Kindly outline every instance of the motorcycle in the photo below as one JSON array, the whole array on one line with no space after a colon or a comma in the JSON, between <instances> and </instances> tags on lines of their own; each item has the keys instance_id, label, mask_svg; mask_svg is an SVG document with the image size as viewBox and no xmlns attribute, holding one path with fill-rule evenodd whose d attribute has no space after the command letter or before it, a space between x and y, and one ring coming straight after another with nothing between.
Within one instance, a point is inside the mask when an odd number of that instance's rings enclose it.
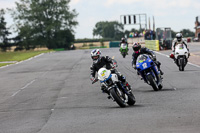
<instances>
[{"instance_id":1,"label":"motorcycle","mask_svg":"<svg viewBox=\"0 0 200 133\"><path fill-rule=\"evenodd\" d=\"M184 44L178 44L177 46L176 44L175 51L175 55L173 54L169 55L171 56L169 57L174 59L176 64L179 68L179 71L184 71L184 69L188 61L189 54L188 50Z\"/></svg>"},{"instance_id":2,"label":"motorcycle","mask_svg":"<svg viewBox=\"0 0 200 133\"><path fill-rule=\"evenodd\" d=\"M122 83L118 78L117 74L113 73L110 72L113 70L109 70L105 68L100 68L98 72L98 78L94 79L96 80L91 83L93 84L99 80L101 84L104 88L104 92L108 92L107 93L111 99L115 102L121 107L126 107L128 105L132 106L133 105L134 105L136 101L134 96L131 90L131 88L125 87L124 87Z\"/></svg>"},{"instance_id":3,"label":"motorcycle","mask_svg":"<svg viewBox=\"0 0 200 133\"><path fill-rule=\"evenodd\" d=\"M127 54L128 56L128 45L126 43L122 43L120 47L120 51L123 57L124 59Z\"/></svg>"},{"instance_id":4,"label":"motorcycle","mask_svg":"<svg viewBox=\"0 0 200 133\"><path fill-rule=\"evenodd\" d=\"M162 83L162 79L160 71L159 71L157 66L150 57L150 56L146 54L143 54L139 55L136 61L136 68L139 76L140 74L142 78L145 82L146 83L152 86L153 90L156 91L161 90L163 86Z\"/></svg>"}]
</instances>

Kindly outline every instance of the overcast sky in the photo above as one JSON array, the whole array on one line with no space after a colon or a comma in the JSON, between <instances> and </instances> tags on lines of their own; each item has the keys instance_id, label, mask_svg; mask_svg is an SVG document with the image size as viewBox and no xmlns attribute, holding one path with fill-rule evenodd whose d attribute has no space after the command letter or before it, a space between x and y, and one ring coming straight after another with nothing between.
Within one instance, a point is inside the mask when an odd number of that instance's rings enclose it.
<instances>
[{"instance_id":1,"label":"overcast sky","mask_svg":"<svg viewBox=\"0 0 200 133\"><path fill-rule=\"evenodd\" d=\"M183 29L189 29L195 32L194 28L195 24L194 24L196 16L200 16L200 0L71 0L70 5L70 10L75 9L79 15L78 15L77 19L79 24L75 29L75 38L93 38L92 32L94 27L97 22L102 21L120 21L120 15L135 14L143 14L143 13L147 14L147 19L151 18L150 19L152 28L152 18L154 15L156 28L159 27L171 27L175 31L179 31ZM8 8L15 7L15 0L0 0L0 8ZM138 25L129 25L124 28L129 30L132 28L140 29ZM6 20L10 26L13 23L11 18L7 17Z\"/></svg>"}]
</instances>

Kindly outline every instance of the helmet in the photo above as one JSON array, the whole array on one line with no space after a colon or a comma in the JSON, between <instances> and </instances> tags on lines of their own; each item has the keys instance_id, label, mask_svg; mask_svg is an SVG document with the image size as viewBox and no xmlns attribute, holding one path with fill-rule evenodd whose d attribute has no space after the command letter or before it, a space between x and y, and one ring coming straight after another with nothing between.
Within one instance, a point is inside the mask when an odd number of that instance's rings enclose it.
<instances>
[{"instance_id":1,"label":"helmet","mask_svg":"<svg viewBox=\"0 0 200 133\"><path fill-rule=\"evenodd\" d=\"M182 39L182 34L181 33L177 33L176 36L176 37L179 43Z\"/></svg>"},{"instance_id":2,"label":"helmet","mask_svg":"<svg viewBox=\"0 0 200 133\"><path fill-rule=\"evenodd\" d=\"M93 49L91 52L91 57L93 60L93 61L97 63L99 60L101 55L101 51L98 49Z\"/></svg>"},{"instance_id":3,"label":"helmet","mask_svg":"<svg viewBox=\"0 0 200 133\"><path fill-rule=\"evenodd\" d=\"M121 38L121 42L124 43L126 43L126 39L125 38Z\"/></svg>"},{"instance_id":4,"label":"helmet","mask_svg":"<svg viewBox=\"0 0 200 133\"><path fill-rule=\"evenodd\" d=\"M134 43L132 47L136 54L137 53L138 53L141 48L141 47L140 43Z\"/></svg>"}]
</instances>

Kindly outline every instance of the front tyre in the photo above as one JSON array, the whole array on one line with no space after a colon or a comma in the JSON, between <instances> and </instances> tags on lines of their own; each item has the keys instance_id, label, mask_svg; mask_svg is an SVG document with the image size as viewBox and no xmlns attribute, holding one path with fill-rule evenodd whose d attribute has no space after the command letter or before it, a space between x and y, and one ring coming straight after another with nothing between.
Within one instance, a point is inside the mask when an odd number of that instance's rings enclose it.
<instances>
[{"instance_id":1,"label":"front tyre","mask_svg":"<svg viewBox=\"0 0 200 133\"><path fill-rule=\"evenodd\" d=\"M126 105L124 97L122 95L123 92L119 92L116 88L112 88L110 91L110 93L114 99L120 107L126 107ZM120 93L121 93L121 94L120 95Z\"/></svg>"},{"instance_id":2,"label":"front tyre","mask_svg":"<svg viewBox=\"0 0 200 133\"><path fill-rule=\"evenodd\" d=\"M128 100L127 104L131 106L135 104L136 100L135 101L135 97L132 93L132 91L128 96Z\"/></svg>"},{"instance_id":3,"label":"front tyre","mask_svg":"<svg viewBox=\"0 0 200 133\"><path fill-rule=\"evenodd\" d=\"M183 58L178 59L180 60L179 65L179 71L184 71L184 65L185 67L184 60Z\"/></svg>"},{"instance_id":4,"label":"front tyre","mask_svg":"<svg viewBox=\"0 0 200 133\"><path fill-rule=\"evenodd\" d=\"M125 51L122 55L124 59L126 55L126 54Z\"/></svg>"},{"instance_id":5,"label":"front tyre","mask_svg":"<svg viewBox=\"0 0 200 133\"><path fill-rule=\"evenodd\" d=\"M154 91L158 91L159 90L158 86L155 81L152 75L148 74L150 75L147 75L147 78L150 83L150 84L154 90Z\"/></svg>"}]
</instances>

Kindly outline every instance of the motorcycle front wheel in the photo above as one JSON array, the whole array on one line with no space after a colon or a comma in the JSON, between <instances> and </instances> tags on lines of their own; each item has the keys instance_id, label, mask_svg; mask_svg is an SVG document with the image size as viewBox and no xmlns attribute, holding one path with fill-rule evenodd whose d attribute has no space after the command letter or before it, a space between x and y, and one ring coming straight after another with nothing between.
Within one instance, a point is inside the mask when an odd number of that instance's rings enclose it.
<instances>
[{"instance_id":1,"label":"motorcycle front wheel","mask_svg":"<svg viewBox=\"0 0 200 133\"><path fill-rule=\"evenodd\" d=\"M126 55L126 54L125 51L122 55L124 59Z\"/></svg>"},{"instance_id":2,"label":"motorcycle front wheel","mask_svg":"<svg viewBox=\"0 0 200 133\"><path fill-rule=\"evenodd\" d=\"M114 99L120 107L126 107L126 105L125 98L122 96L123 92L115 88L112 88L110 91L110 93ZM120 91L120 92L119 93L119 91Z\"/></svg>"},{"instance_id":3,"label":"motorcycle front wheel","mask_svg":"<svg viewBox=\"0 0 200 133\"><path fill-rule=\"evenodd\" d=\"M158 86L155 81L152 75L147 75L147 78L150 83L150 84L154 90L154 91L158 91L159 90Z\"/></svg>"},{"instance_id":4,"label":"motorcycle front wheel","mask_svg":"<svg viewBox=\"0 0 200 133\"><path fill-rule=\"evenodd\" d=\"M184 59L182 58L178 59L180 60L179 63L179 71L184 71Z\"/></svg>"}]
</instances>

